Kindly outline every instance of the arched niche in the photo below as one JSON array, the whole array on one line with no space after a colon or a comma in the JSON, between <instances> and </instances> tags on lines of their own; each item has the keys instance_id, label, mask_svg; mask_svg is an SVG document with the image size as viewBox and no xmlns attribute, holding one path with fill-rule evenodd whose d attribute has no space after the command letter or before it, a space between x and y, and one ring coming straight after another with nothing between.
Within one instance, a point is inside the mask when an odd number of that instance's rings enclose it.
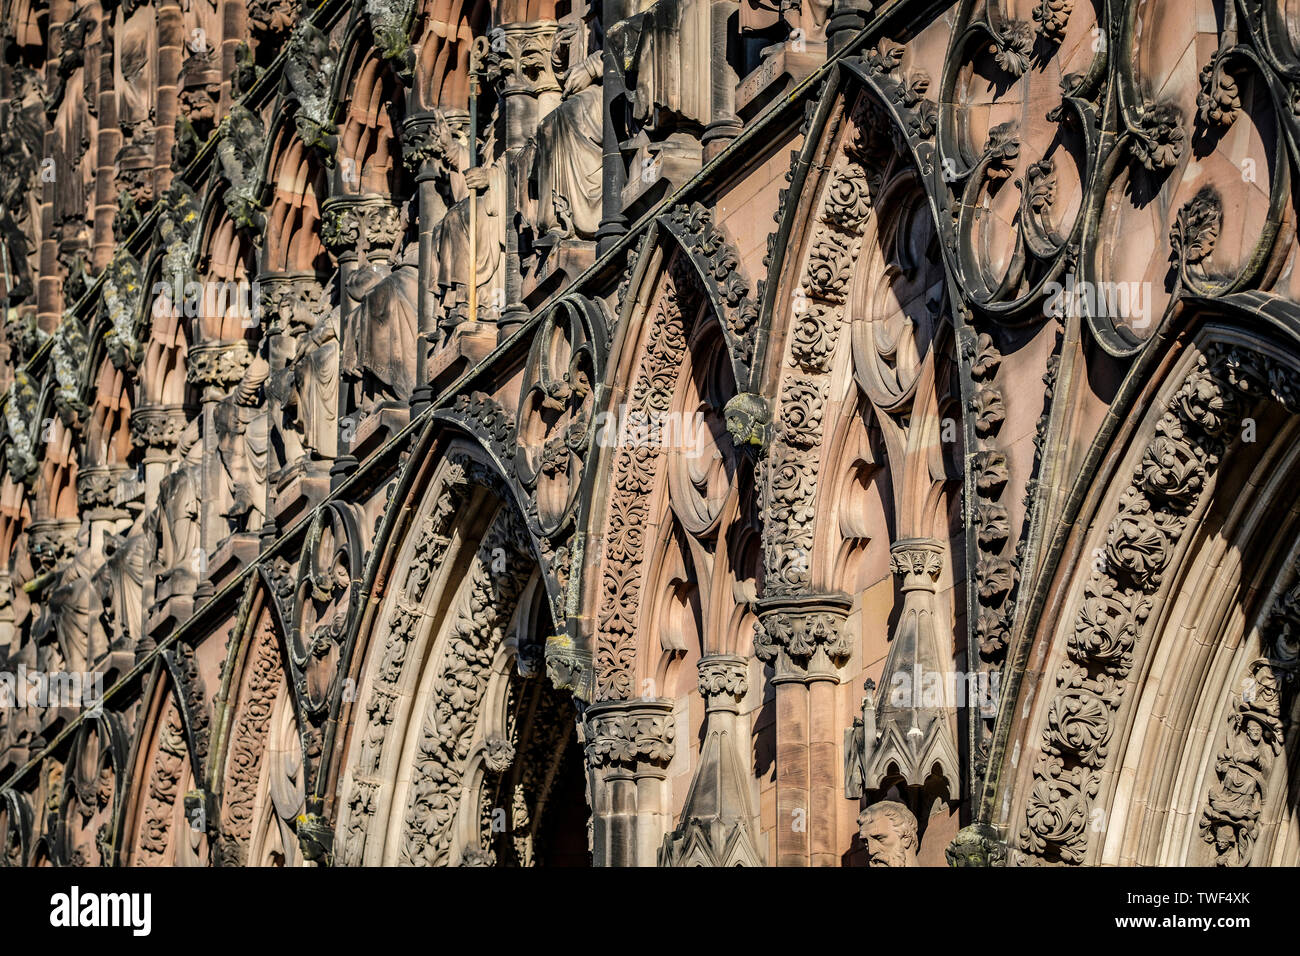
<instances>
[{"instance_id":1,"label":"arched niche","mask_svg":"<svg viewBox=\"0 0 1300 956\"><path fill-rule=\"evenodd\" d=\"M262 244L260 273L315 273L323 276L329 272L329 261L320 237L320 204L328 194L326 172L317 154L298 138L291 123L287 120L281 124L273 140L268 178L271 197Z\"/></svg>"},{"instance_id":2,"label":"arched niche","mask_svg":"<svg viewBox=\"0 0 1300 956\"><path fill-rule=\"evenodd\" d=\"M413 87L408 95L409 114L442 108L465 108L469 97L469 71L471 48L475 37L485 35L492 20L492 7L489 0L424 0L417 11L412 43L419 51Z\"/></svg>"}]
</instances>

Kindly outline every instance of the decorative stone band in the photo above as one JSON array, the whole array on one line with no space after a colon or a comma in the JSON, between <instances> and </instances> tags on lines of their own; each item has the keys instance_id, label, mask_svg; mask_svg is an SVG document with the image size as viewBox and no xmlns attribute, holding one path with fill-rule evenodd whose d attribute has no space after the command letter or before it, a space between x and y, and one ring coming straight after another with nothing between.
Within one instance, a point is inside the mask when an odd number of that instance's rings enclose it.
<instances>
[{"instance_id":1,"label":"decorative stone band","mask_svg":"<svg viewBox=\"0 0 1300 956\"><path fill-rule=\"evenodd\" d=\"M648 772L658 775L665 771L675 752L675 726L672 714L672 701L663 699L637 700L628 701L609 701L596 704L587 709L584 728L587 760L593 769L607 768L638 772Z\"/></svg>"},{"instance_id":2,"label":"decorative stone band","mask_svg":"<svg viewBox=\"0 0 1300 956\"><path fill-rule=\"evenodd\" d=\"M187 380L193 384L226 387L239 382L252 361L253 357L246 340L193 346L187 354Z\"/></svg>"},{"instance_id":3,"label":"decorative stone band","mask_svg":"<svg viewBox=\"0 0 1300 956\"><path fill-rule=\"evenodd\" d=\"M738 713L740 703L748 691L748 670L745 658L729 655L708 655L700 659L697 666L700 692L705 701L706 712L721 711Z\"/></svg>"},{"instance_id":4,"label":"decorative stone band","mask_svg":"<svg viewBox=\"0 0 1300 956\"><path fill-rule=\"evenodd\" d=\"M1016 843L1030 862L1078 864L1087 859L1093 800L1098 796L1111 752L1114 725L1152 608L1152 597L1159 589L1194 508L1219 466L1237 423L1260 398L1272 398L1293 414L1300 412L1300 375L1270 358L1244 348L1213 345L1197 358L1169 404L1121 496L1106 539L1104 565L1094 570L1086 583L1046 715L1041 747L1034 768L1034 781Z\"/></svg>"},{"instance_id":5,"label":"decorative stone band","mask_svg":"<svg viewBox=\"0 0 1300 956\"><path fill-rule=\"evenodd\" d=\"M331 198L324 203L322 210L322 241L337 256L352 252L376 249L389 250L400 236L400 216L398 210L384 196L367 195Z\"/></svg>"},{"instance_id":6,"label":"decorative stone band","mask_svg":"<svg viewBox=\"0 0 1300 956\"><path fill-rule=\"evenodd\" d=\"M791 596L778 595L759 599L755 606L759 617L754 644L756 657L775 668L774 682L820 680L838 680L838 667L851 656L851 639L842 626L853 602L846 594L815 595L805 594Z\"/></svg>"},{"instance_id":7,"label":"decorative stone band","mask_svg":"<svg viewBox=\"0 0 1300 956\"><path fill-rule=\"evenodd\" d=\"M133 440L137 446L169 450L178 444L189 419L189 414L184 405L148 405L139 407L132 411L130 418L130 428Z\"/></svg>"}]
</instances>

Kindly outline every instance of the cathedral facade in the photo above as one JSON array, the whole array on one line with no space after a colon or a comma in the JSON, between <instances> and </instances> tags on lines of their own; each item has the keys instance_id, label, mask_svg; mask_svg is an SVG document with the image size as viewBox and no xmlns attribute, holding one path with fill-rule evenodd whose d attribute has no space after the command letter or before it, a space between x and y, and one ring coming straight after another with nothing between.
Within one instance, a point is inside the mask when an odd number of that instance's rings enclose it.
<instances>
[{"instance_id":1,"label":"cathedral facade","mask_svg":"<svg viewBox=\"0 0 1300 956\"><path fill-rule=\"evenodd\" d=\"M19 866L923 866L1272 865L1300 863L1295 686L1300 636L1300 267L1292 177L1300 173L1300 10L1277 0L55 0L3 0L0 108L4 338L0 345L0 864Z\"/></svg>"}]
</instances>

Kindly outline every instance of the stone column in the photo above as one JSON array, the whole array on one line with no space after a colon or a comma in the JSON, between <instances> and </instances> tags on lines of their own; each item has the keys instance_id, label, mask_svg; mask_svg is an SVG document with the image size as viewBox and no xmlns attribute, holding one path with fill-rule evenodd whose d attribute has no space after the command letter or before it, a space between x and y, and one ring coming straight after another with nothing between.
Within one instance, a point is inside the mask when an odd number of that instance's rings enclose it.
<instances>
[{"instance_id":1,"label":"stone column","mask_svg":"<svg viewBox=\"0 0 1300 956\"><path fill-rule=\"evenodd\" d=\"M561 89L557 78L550 67L550 52L553 48L558 25L557 21L545 20L522 24L508 24L501 28L505 32L507 54L496 66L502 78L499 87L506 127L504 148L507 171L507 209L513 214L520 208L518 158L528 139L534 135L541 120L560 104ZM504 306L498 318L498 341L504 340L528 318L528 310L522 303L523 285L518 244L518 229L508 224L505 237ZM547 51L544 69L531 68L524 60L534 58L539 50Z\"/></svg>"},{"instance_id":2,"label":"stone column","mask_svg":"<svg viewBox=\"0 0 1300 956\"><path fill-rule=\"evenodd\" d=\"M178 0L162 0L157 10L158 42L158 85L155 109L156 123L154 129L155 152L154 177L154 196L159 198L170 185L172 177L171 150L174 140L179 100L179 78L184 55L183 44L183 15Z\"/></svg>"},{"instance_id":3,"label":"stone column","mask_svg":"<svg viewBox=\"0 0 1300 956\"><path fill-rule=\"evenodd\" d=\"M321 236L326 246L335 258L337 265L337 291L340 310L339 320L340 342L349 333L351 304L347 291L347 281L357 269L361 239L361 216L357 207L363 201L359 196L337 196L326 200L321 207ZM338 387L338 420L340 432L337 457L330 470L331 486L336 488L357 468L358 460L349 450L351 442L348 437L355 433L357 409L353 408L351 383L343 378L344 369L340 363L340 375Z\"/></svg>"},{"instance_id":4,"label":"stone column","mask_svg":"<svg viewBox=\"0 0 1300 956\"><path fill-rule=\"evenodd\" d=\"M95 184L95 209L93 227L92 265L97 273L112 259L115 246L114 237L114 221L117 210L114 182L114 160L122 144L122 135L117 122L117 104L112 72L112 56L100 57L101 75L97 102L100 127L97 142L97 180ZM106 19L104 29L107 34L109 23ZM126 240L124 234L118 240Z\"/></svg>"},{"instance_id":5,"label":"stone column","mask_svg":"<svg viewBox=\"0 0 1300 956\"><path fill-rule=\"evenodd\" d=\"M851 643L843 625L852 602L845 594L769 596L758 601L759 629L754 642L758 658L774 667L776 692L777 860L778 866L839 865L836 843L836 817L839 800L836 783L840 762L833 689L839 681L839 669L850 655Z\"/></svg>"},{"instance_id":6,"label":"stone column","mask_svg":"<svg viewBox=\"0 0 1300 956\"><path fill-rule=\"evenodd\" d=\"M438 115L430 113L409 117L402 125L402 160L408 171L414 173L419 203L418 235L420 284L418 303L418 324L415 384L411 400L412 414L417 414L433 400L432 388L429 382L429 354L436 332L434 291L431 280L434 273L434 228L446 212L446 206L438 192L437 181L440 175L445 175L445 158L440 156L436 147Z\"/></svg>"},{"instance_id":7,"label":"stone column","mask_svg":"<svg viewBox=\"0 0 1300 956\"><path fill-rule=\"evenodd\" d=\"M728 20L739 10L739 4L733 0L711 0L711 45L712 89L711 120L702 134L703 158L706 163L720 153L744 128L735 111L736 90L739 80L727 58Z\"/></svg>"},{"instance_id":8,"label":"stone column","mask_svg":"<svg viewBox=\"0 0 1300 956\"><path fill-rule=\"evenodd\" d=\"M874 5L870 0L835 0L830 9L830 16L826 24L827 50L828 56L832 56L842 48L867 25Z\"/></svg>"},{"instance_id":9,"label":"stone column","mask_svg":"<svg viewBox=\"0 0 1300 956\"><path fill-rule=\"evenodd\" d=\"M603 56L604 68L602 81L603 115L603 149L602 218L597 234L597 255L605 254L628 230L628 223L622 208L622 194L626 181L626 170L613 117L613 104L625 91L621 72L615 60L614 51L606 45ZM603 32L607 35L613 25L631 13L629 0L602 0L600 19Z\"/></svg>"},{"instance_id":10,"label":"stone column","mask_svg":"<svg viewBox=\"0 0 1300 956\"><path fill-rule=\"evenodd\" d=\"M170 462L188 421L189 413L183 405L142 405L132 410L129 423L134 444L144 449L143 458L145 469L144 507L147 512L158 504L160 482L169 469Z\"/></svg>"},{"instance_id":11,"label":"stone column","mask_svg":"<svg viewBox=\"0 0 1300 956\"><path fill-rule=\"evenodd\" d=\"M666 778L667 768L675 752L672 701L664 699L603 701L586 709L584 729L593 819L593 863L597 866L653 866L665 834L671 829L671 802Z\"/></svg>"}]
</instances>

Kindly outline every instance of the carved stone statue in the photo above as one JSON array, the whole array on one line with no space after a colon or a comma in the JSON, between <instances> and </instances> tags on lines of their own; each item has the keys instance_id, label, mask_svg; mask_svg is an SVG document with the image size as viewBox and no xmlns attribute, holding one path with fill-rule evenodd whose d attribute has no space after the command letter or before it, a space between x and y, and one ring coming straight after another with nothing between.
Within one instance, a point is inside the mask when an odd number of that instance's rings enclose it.
<instances>
[{"instance_id":1,"label":"carved stone statue","mask_svg":"<svg viewBox=\"0 0 1300 956\"><path fill-rule=\"evenodd\" d=\"M476 246L472 274L478 287L479 319L484 318L485 311L497 298L493 290L505 288L503 278L506 212L506 182L505 159L503 155L490 164L467 170L464 175L465 186L478 194L476 214ZM442 306L440 325L447 332L466 319L465 306L471 273L469 231L469 201L466 197L453 205L434 229L435 264L437 269L436 286ZM493 155L490 141L484 151L486 155Z\"/></svg>"},{"instance_id":2,"label":"carved stone statue","mask_svg":"<svg viewBox=\"0 0 1300 956\"><path fill-rule=\"evenodd\" d=\"M284 74L298 106L294 116L296 128L304 144L318 147L323 151L327 163L332 163L338 139L334 126L329 120L329 98L330 88L338 62L338 55L326 35L305 18L294 31L284 69Z\"/></svg>"},{"instance_id":3,"label":"carved stone statue","mask_svg":"<svg viewBox=\"0 0 1300 956\"><path fill-rule=\"evenodd\" d=\"M154 116L154 99L157 89L157 28L154 8L129 2L118 9L114 31L114 87L117 93L117 119L126 140L130 141L138 135L152 131Z\"/></svg>"},{"instance_id":4,"label":"carved stone statue","mask_svg":"<svg viewBox=\"0 0 1300 956\"><path fill-rule=\"evenodd\" d=\"M903 803L888 800L874 804L860 813L858 820L860 834L868 848L870 865L884 867L917 867L917 853L919 846L917 819Z\"/></svg>"},{"instance_id":5,"label":"carved stone statue","mask_svg":"<svg viewBox=\"0 0 1300 956\"><path fill-rule=\"evenodd\" d=\"M89 3L76 8L61 29L61 50L57 75L47 106L55 110L53 125L56 135L55 169L64 172L65 180L54 194L54 218L56 225L63 229L65 238L77 237L93 218L94 155L90 148L98 133L98 124L93 108L93 91L87 88L84 51L91 44L94 31Z\"/></svg>"},{"instance_id":6,"label":"carved stone statue","mask_svg":"<svg viewBox=\"0 0 1300 956\"><path fill-rule=\"evenodd\" d=\"M365 410L387 401L395 402L406 401L414 387L416 343L418 330L419 258L418 241L408 241L398 254L396 263L391 266L386 261L362 261L347 280L346 292L356 304L349 314L350 329L343 344L342 367L345 374L359 384L361 394L356 406ZM407 236L408 212L403 208L399 225L402 234Z\"/></svg>"},{"instance_id":7,"label":"carved stone statue","mask_svg":"<svg viewBox=\"0 0 1300 956\"><path fill-rule=\"evenodd\" d=\"M624 75L630 106L629 124L633 130L645 133L651 141L660 140L679 130L700 130L709 122L711 105L710 46L710 3L706 0L659 0L640 12L610 27L608 42Z\"/></svg>"},{"instance_id":8,"label":"carved stone statue","mask_svg":"<svg viewBox=\"0 0 1300 956\"><path fill-rule=\"evenodd\" d=\"M160 601L169 596L193 594L198 582L199 556L203 553L200 521L202 481L200 464L187 460L190 452L198 446L198 419L193 419L181 439L179 449L182 464L162 478L159 490L159 505L153 521L153 548L155 556L151 569L157 577L157 597Z\"/></svg>"},{"instance_id":9,"label":"carved stone statue","mask_svg":"<svg viewBox=\"0 0 1300 956\"><path fill-rule=\"evenodd\" d=\"M218 460L218 501L219 513L229 521L231 532L258 531L265 520L265 497L268 467L268 421L259 399L261 388L269 376L269 365L258 356L252 361L238 385L216 407L214 418Z\"/></svg>"},{"instance_id":10,"label":"carved stone statue","mask_svg":"<svg viewBox=\"0 0 1300 956\"><path fill-rule=\"evenodd\" d=\"M136 529L127 535L107 534L104 542L105 561L93 576L101 607L101 620L109 641L109 649L115 651L133 651L143 632L143 585L145 569L147 540L143 530L143 522L137 518Z\"/></svg>"},{"instance_id":11,"label":"carved stone statue","mask_svg":"<svg viewBox=\"0 0 1300 956\"><path fill-rule=\"evenodd\" d=\"M294 356L291 361L290 401L293 407L294 423L304 450L317 459L333 459L337 454L337 431L339 371L339 308L328 309L328 297L308 303L294 296L289 315L282 317L296 342Z\"/></svg>"},{"instance_id":12,"label":"carved stone statue","mask_svg":"<svg viewBox=\"0 0 1300 956\"><path fill-rule=\"evenodd\" d=\"M78 550L72 561L58 572L58 582L51 588L45 603L45 618L37 628L52 627L56 635L62 658L69 670L76 672L87 672L107 653L108 647L99 620L99 597L93 582L95 556L87 546Z\"/></svg>"},{"instance_id":13,"label":"carved stone statue","mask_svg":"<svg viewBox=\"0 0 1300 956\"><path fill-rule=\"evenodd\" d=\"M231 110L226 131L217 145L217 154L224 176L230 184L224 195L223 199L230 216L238 225L259 231L265 223L258 190L258 172L265 134L261 118L237 103Z\"/></svg>"},{"instance_id":14,"label":"carved stone statue","mask_svg":"<svg viewBox=\"0 0 1300 956\"><path fill-rule=\"evenodd\" d=\"M602 174L602 53L586 53L586 34L580 25L569 24L557 31L552 62L556 73L562 75L563 98L559 106L542 120L533 139L527 144L521 164L528 172L528 197L535 244L552 243L558 239L594 240L601 216Z\"/></svg>"}]
</instances>

